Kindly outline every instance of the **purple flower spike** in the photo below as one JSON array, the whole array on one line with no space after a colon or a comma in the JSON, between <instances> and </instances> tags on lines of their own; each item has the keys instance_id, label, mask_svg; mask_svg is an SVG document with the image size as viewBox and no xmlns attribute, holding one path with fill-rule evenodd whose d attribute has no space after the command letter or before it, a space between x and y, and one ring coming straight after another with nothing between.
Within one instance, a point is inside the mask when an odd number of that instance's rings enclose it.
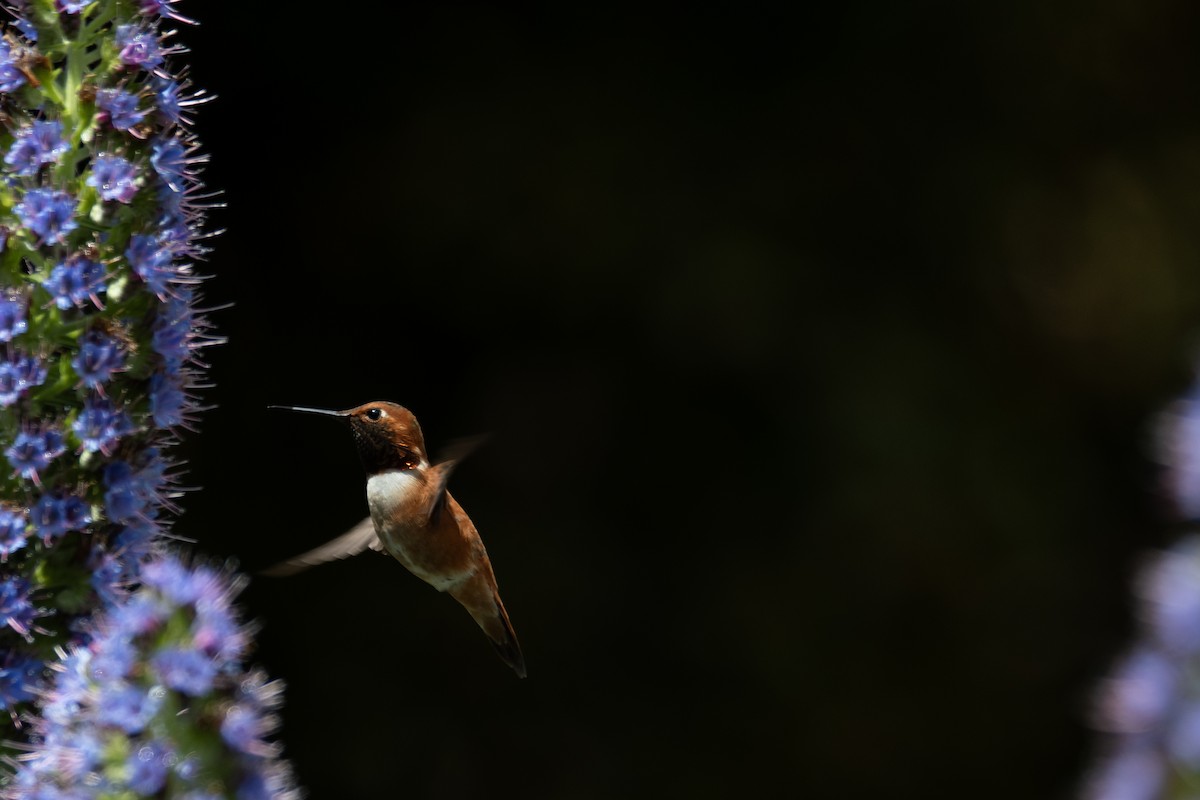
<instances>
[{"instance_id":1,"label":"purple flower spike","mask_svg":"<svg viewBox=\"0 0 1200 800\"><path fill-rule=\"evenodd\" d=\"M24 333L27 329L25 302L20 297L6 297L0 296L0 342L9 342L16 336Z\"/></svg>"},{"instance_id":2,"label":"purple flower spike","mask_svg":"<svg viewBox=\"0 0 1200 800\"><path fill-rule=\"evenodd\" d=\"M57 163L70 147L62 136L62 123L56 120L51 121L36 121L18 134L4 159L5 163L15 168L15 174L23 176L34 176L43 165Z\"/></svg>"},{"instance_id":3,"label":"purple flower spike","mask_svg":"<svg viewBox=\"0 0 1200 800\"><path fill-rule=\"evenodd\" d=\"M163 62L163 56L157 35L133 25L122 25L117 28L116 41L119 48L118 59L126 66L152 71Z\"/></svg>"},{"instance_id":4,"label":"purple flower spike","mask_svg":"<svg viewBox=\"0 0 1200 800\"><path fill-rule=\"evenodd\" d=\"M102 199L108 201L114 200L121 203L129 203L138 191L137 179L139 174L136 166L123 157L115 155L103 155L96 158L93 164L91 173L85 183L97 189Z\"/></svg>"},{"instance_id":5,"label":"purple flower spike","mask_svg":"<svg viewBox=\"0 0 1200 800\"><path fill-rule=\"evenodd\" d=\"M108 120L115 129L122 130L127 130L138 124L144 119L146 112L138 108L139 101L137 96L121 89L100 89L97 93L96 106L106 113Z\"/></svg>"},{"instance_id":6,"label":"purple flower spike","mask_svg":"<svg viewBox=\"0 0 1200 800\"><path fill-rule=\"evenodd\" d=\"M77 202L65 192L35 187L27 192L21 202L16 205L14 210L24 226L38 235L40 244L50 241L64 242L66 234L78 227L74 215L77 208Z\"/></svg>"}]
</instances>

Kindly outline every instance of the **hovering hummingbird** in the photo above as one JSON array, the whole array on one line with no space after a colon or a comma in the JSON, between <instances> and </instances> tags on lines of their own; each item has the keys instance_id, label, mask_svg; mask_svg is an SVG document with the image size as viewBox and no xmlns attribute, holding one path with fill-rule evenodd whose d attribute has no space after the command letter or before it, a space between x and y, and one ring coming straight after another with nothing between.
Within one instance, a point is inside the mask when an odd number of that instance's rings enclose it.
<instances>
[{"instance_id":1,"label":"hovering hummingbird","mask_svg":"<svg viewBox=\"0 0 1200 800\"><path fill-rule=\"evenodd\" d=\"M270 405L277 409L330 416L348 420L367 478L367 498L370 516L343 535L319 547L269 568L264 574L278 576L290 575L321 563L354 555L368 548L393 555L408 570L441 592L447 592L465 607L490 640L500 657L523 679L527 675L522 652L499 593L489 557L472 521L446 489L449 474L470 446L461 446L449 459L432 466L426 455L422 432L412 412L397 404L378 400L344 411Z\"/></svg>"}]
</instances>

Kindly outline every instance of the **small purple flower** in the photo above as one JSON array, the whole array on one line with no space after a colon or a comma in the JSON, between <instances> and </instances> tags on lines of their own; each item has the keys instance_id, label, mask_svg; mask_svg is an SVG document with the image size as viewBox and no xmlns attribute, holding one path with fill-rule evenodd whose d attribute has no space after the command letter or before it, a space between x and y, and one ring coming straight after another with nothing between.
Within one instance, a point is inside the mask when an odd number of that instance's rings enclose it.
<instances>
[{"instance_id":1,"label":"small purple flower","mask_svg":"<svg viewBox=\"0 0 1200 800\"><path fill-rule=\"evenodd\" d=\"M98 682L123 680L131 673L139 658L139 654L130 635L110 635L98 638L92 645L93 654L87 668L89 677Z\"/></svg>"},{"instance_id":2,"label":"small purple flower","mask_svg":"<svg viewBox=\"0 0 1200 800\"><path fill-rule=\"evenodd\" d=\"M20 297L10 296L0 296L0 342L8 342L27 330L27 325L25 303Z\"/></svg>"},{"instance_id":3,"label":"small purple flower","mask_svg":"<svg viewBox=\"0 0 1200 800\"><path fill-rule=\"evenodd\" d=\"M29 632L38 613L30 597L32 588L26 580L17 575L0 580L0 625L9 627L22 636L29 638Z\"/></svg>"},{"instance_id":4,"label":"small purple flower","mask_svg":"<svg viewBox=\"0 0 1200 800\"><path fill-rule=\"evenodd\" d=\"M105 497L106 516L109 520L125 524L148 520L150 516L150 508L163 502L160 493L166 481L163 464L156 448L150 448L144 456L148 464L138 472L129 463L115 460L104 469L103 479L106 488Z\"/></svg>"},{"instance_id":5,"label":"small purple flower","mask_svg":"<svg viewBox=\"0 0 1200 800\"><path fill-rule=\"evenodd\" d=\"M195 24L195 21L180 14L173 8L175 0L140 0L139 7L142 14L149 16L155 16L172 19L185 24Z\"/></svg>"},{"instance_id":6,"label":"small purple flower","mask_svg":"<svg viewBox=\"0 0 1200 800\"><path fill-rule=\"evenodd\" d=\"M141 747L127 759L126 766L129 771L128 788L139 797L149 797L157 794L165 785L170 763L174 760L170 748L161 742L152 742Z\"/></svg>"},{"instance_id":7,"label":"small purple flower","mask_svg":"<svg viewBox=\"0 0 1200 800\"><path fill-rule=\"evenodd\" d=\"M1162 416L1159 432L1159 445L1160 457L1167 468L1165 475L1168 491L1179 515L1187 520L1200 520L1200 383L1196 384L1186 396L1175 402Z\"/></svg>"},{"instance_id":8,"label":"small purple flower","mask_svg":"<svg viewBox=\"0 0 1200 800\"><path fill-rule=\"evenodd\" d=\"M109 455L112 448L121 438L134 430L132 423L127 415L122 411L115 409L106 398L90 397L84 402L84 407L72 425L72 430L81 442L83 450L87 452L99 452Z\"/></svg>"},{"instance_id":9,"label":"small purple flower","mask_svg":"<svg viewBox=\"0 0 1200 800\"><path fill-rule=\"evenodd\" d=\"M90 301L99 308L103 308L98 299L99 293L107 289L107 274L103 265L79 255L73 255L66 261L54 267L43 285L54 297L56 306L63 310L84 305Z\"/></svg>"},{"instance_id":10,"label":"small purple flower","mask_svg":"<svg viewBox=\"0 0 1200 800\"><path fill-rule=\"evenodd\" d=\"M41 497L31 510L31 519L38 534L46 544L72 530L82 530L91 520L89 507L81 498L71 495L63 497L53 494L46 494Z\"/></svg>"},{"instance_id":11,"label":"small purple flower","mask_svg":"<svg viewBox=\"0 0 1200 800\"><path fill-rule=\"evenodd\" d=\"M164 685L191 696L199 696L209 693L213 687L213 682L217 674L217 665L211 657L193 648L185 647L176 647L163 650L152 659L152 663Z\"/></svg>"},{"instance_id":12,"label":"small purple flower","mask_svg":"<svg viewBox=\"0 0 1200 800\"><path fill-rule=\"evenodd\" d=\"M152 147L151 164L162 180L175 192L182 192L185 187L184 179L187 174L189 161L188 156L188 148L176 137L156 139Z\"/></svg>"},{"instance_id":13,"label":"small purple flower","mask_svg":"<svg viewBox=\"0 0 1200 800\"><path fill-rule=\"evenodd\" d=\"M124 355L117 341L93 328L83 337L77 354L72 360L72 364L83 385L89 389L96 389L108 381L114 372L124 368Z\"/></svg>"},{"instance_id":14,"label":"small purple flower","mask_svg":"<svg viewBox=\"0 0 1200 800\"><path fill-rule=\"evenodd\" d=\"M149 390L150 410L155 426L162 430L181 425L185 422L184 414L187 403L187 398L180 384L171 375L157 372L151 376Z\"/></svg>"},{"instance_id":15,"label":"small purple flower","mask_svg":"<svg viewBox=\"0 0 1200 800\"><path fill-rule=\"evenodd\" d=\"M1200 652L1200 540L1185 540L1175 548L1156 557L1142 572L1139 583L1139 589L1143 599L1143 615L1160 642L1168 651L1184 655L1193 655Z\"/></svg>"},{"instance_id":16,"label":"small purple flower","mask_svg":"<svg viewBox=\"0 0 1200 800\"><path fill-rule=\"evenodd\" d=\"M151 597L144 593L138 593L111 611L114 630L124 631L127 635L138 636L154 632L160 628L171 612L171 608L157 598Z\"/></svg>"},{"instance_id":17,"label":"small purple flower","mask_svg":"<svg viewBox=\"0 0 1200 800\"><path fill-rule=\"evenodd\" d=\"M37 29L30 20L24 17L18 17L15 21L15 25L26 38L29 42L36 43L39 41L39 35Z\"/></svg>"},{"instance_id":18,"label":"small purple flower","mask_svg":"<svg viewBox=\"0 0 1200 800\"><path fill-rule=\"evenodd\" d=\"M24 511L0 505L0 563L6 562L9 555L25 546L28 539L27 527L28 523Z\"/></svg>"},{"instance_id":19,"label":"small purple flower","mask_svg":"<svg viewBox=\"0 0 1200 800\"><path fill-rule=\"evenodd\" d=\"M117 155L101 155L94 160L91 173L86 181L87 185L95 187L104 201L116 201L122 203L129 203L138 191L138 171L136 166L126 159Z\"/></svg>"},{"instance_id":20,"label":"small purple flower","mask_svg":"<svg viewBox=\"0 0 1200 800\"><path fill-rule=\"evenodd\" d=\"M1082 800L1152 800L1158 798L1166 777L1166 766L1151 746L1125 746L1113 754L1092 774L1082 794Z\"/></svg>"},{"instance_id":21,"label":"small purple flower","mask_svg":"<svg viewBox=\"0 0 1200 800\"><path fill-rule=\"evenodd\" d=\"M77 201L65 192L42 188L34 188L27 191L21 202L16 205L14 210L24 226L38 235L40 244L49 241L64 242L66 234L78 227L74 217L77 206Z\"/></svg>"},{"instance_id":22,"label":"small purple flower","mask_svg":"<svg viewBox=\"0 0 1200 800\"><path fill-rule=\"evenodd\" d=\"M1200 767L1200 702L1192 700L1178 713L1167 735L1166 742L1167 751L1175 762L1190 770L1194 770Z\"/></svg>"},{"instance_id":23,"label":"small purple flower","mask_svg":"<svg viewBox=\"0 0 1200 800\"><path fill-rule=\"evenodd\" d=\"M65 451L65 445L61 434L52 428L38 432L22 431L17 436L12 445L3 452L16 474L25 479L32 479L36 483L40 483L38 472L45 469L51 462Z\"/></svg>"},{"instance_id":24,"label":"small purple flower","mask_svg":"<svg viewBox=\"0 0 1200 800\"><path fill-rule=\"evenodd\" d=\"M196 333L190 290L186 287L181 287L176 296L168 298L160 308L153 326L151 347L162 357L168 373L178 374L185 362L190 358Z\"/></svg>"},{"instance_id":25,"label":"small purple flower","mask_svg":"<svg viewBox=\"0 0 1200 800\"><path fill-rule=\"evenodd\" d=\"M157 590L173 603L179 605L195 604L202 595L204 582L198 582L194 573L178 561L173 559L160 559L145 565L142 571L142 579L144 584Z\"/></svg>"},{"instance_id":26,"label":"small purple flower","mask_svg":"<svg viewBox=\"0 0 1200 800\"><path fill-rule=\"evenodd\" d=\"M15 66L17 59L8 41L0 39L0 92L11 93L26 83L25 75Z\"/></svg>"},{"instance_id":27,"label":"small purple flower","mask_svg":"<svg viewBox=\"0 0 1200 800\"><path fill-rule=\"evenodd\" d=\"M57 163L71 147L63 138L61 121L56 120L34 121L31 126L19 132L4 159L5 163L15 168L15 174L23 176L34 176L43 165Z\"/></svg>"},{"instance_id":28,"label":"small purple flower","mask_svg":"<svg viewBox=\"0 0 1200 800\"><path fill-rule=\"evenodd\" d=\"M100 685L101 690L97 703L97 718L100 723L117 727L129 734L138 734L154 716L162 702L162 693L153 689L149 690L136 686L117 682Z\"/></svg>"},{"instance_id":29,"label":"small purple flower","mask_svg":"<svg viewBox=\"0 0 1200 800\"><path fill-rule=\"evenodd\" d=\"M56 0L55 5L56 9L61 13L72 14L79 14L88 4L91 0Z\"/></svg>"},{"instance_id":30,"label":"small purple flower","mask_svg":"<svg viewBox=\"0 0 1200 800\"><path fill-rule=\"evenodd\" d=\"M263 736L268 726L256 709L240 704L235 704L228 709L220 727L222 738L234 748L246 754L255 755L262 754L264 745Z\"/></svg>"},{"instance_id":31,"label":"small purple flower","mask_svg":"<svg viewBox=\"0 0 1200 800\"><path fill-rule=\"evenodd\" d=\"M133 468L125 461L115 461L105 468L103 477L106 488L105 497L105 512L108 519L115 522L124 522L136 519L143 509L145 504L144 498L136 491Z\"/></svg>"},{"instance_id":32,"label":"small purple flower","mask_svg":"<svg viewBox=\"0 0 1200 800\"><path fill-rule=\"evenodd\" d=\"M164 61L157 34L134 25L122 25L116 29L116 43L119 48L118 59L126 66L152 71Z\"/></svg>"},{"instance_id":33,"label":"small purple flower","mask_svg":"<svg viewBox=\"0 0 1200 800\"><path fill-rule=\"evenodd\" d=\"M183 120L182 111L185 102L181 96L182 88L180 84L173 80L162 79L157 83L158 88L155 94L156 104L161 115L170 123L177 124Z\"/></svg>"},{"instance_id":34,"label":"small purple flower","mask_svg":"<svg viewBox=\"0 0 1200 800\"><path fill-rule=\"evenodd\" d=\"M131 237L130 244L125 253L127 259L134 270L153 293L164 299L168 293L168 284L177 277L178 271L172 266L173 252L169 247L162 244L152 235L138 234Z\"/></svg>"},{"instance_id":35,"label":"small purple flower","mask_svg":"<svg viewBox=\"0 0 1200 800\"><path fill-rule=\"evenodd\" d=\"M107 114L108 119L114 128L121 130L127 130L138 124L144 119L146 112L138 108L139 101L137 96L120 89L101 89L97 91L96 102L97 107Z\"/></svg>"},{"instance_id":36,"label":"small purple flower","mask_svg":"<svg viewBox=\"0 0 1200 800\"><path fill-rule=\"evenodd\" d=\"M39 660L14 651L8 651L0 660L0 711L11 711L18 704L32 699L36 688L40 682L40 678L44 664Z\"/></svg>"},{"instance_id":37,"label":"small purple flower","mask_svg":"<svg viewBox=\"0 0 1200 800\"><path fill-rule=\"evenodd\" d=\"M197 616L192 627L193 640L198 648L221 661L243 658L249 647L249 641L244 629L238 623L231 610L224 603L210 603L197 612Z\"/></svg>"},{"instance_id":38,"label":"small purple flower","mask_svg":"<svg viewBox=\"0 0 1200 800\"><path fill-rule=\"evenodd\" d=\"M136 579L134 572L137 566L99 548L94 549L88 565L91 573L90 584L105 605L111 607L123 601L128 595L128 588Z\"/></svg>"},{"instance_id":39,"label":"small purple flower","mask_svg":"<svg viewBox=\"0 0 1200 800\"><path fill-rule=\"evenodd\" d=\"M14 353L10 360L0 361L0 407L6 407L13 404L23 394L31 388L42 384L47 376L47 369L41 361L34 357Z\"/></svg>"}]
</instances>

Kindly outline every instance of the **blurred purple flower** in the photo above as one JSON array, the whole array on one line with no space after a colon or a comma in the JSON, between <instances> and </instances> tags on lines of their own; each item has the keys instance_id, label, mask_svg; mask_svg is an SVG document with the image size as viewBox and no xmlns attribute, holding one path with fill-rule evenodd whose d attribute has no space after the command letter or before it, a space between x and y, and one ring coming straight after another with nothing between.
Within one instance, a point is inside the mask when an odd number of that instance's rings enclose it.
<instances>
[{"instance_id":1,"label":"blurred purple flower","mask_svg":"<svg viewBox=\"0 0 1200 800\"><path fill-rule=\"evenodd\" d=\"M0 342L8 342L27 330L27 326L25 302L20 297L10 296L0 296Z\"/></svg>"},{"instance_id":2,"label":"blurred purple flower","mask_svg":"<svg viewBox=\"0 0 1200 800\"><path fill-rule=\"evenodd\" d=\"M124 366L124 355L117 341L96 329L91 329L81 339L78 352L71 362L83 386L88 389L97 389L107 382L114 372L121 370Z\"/></svg>"},{"instance_id":3,"label":"blurred purple flower","mask_svg":"<svg viewBox=\"0 0 1200 800\"><path fill-rule=\"evenodd\" d=\"M54 267L44 285L47 291L54 296L56 306L63 310L84 305L90 301L98 307L102 307L96 296L107 289L107 274L103 265L79 255L75 255Z\"/></svg>"},{"instance_id":4,"label":"blurred purple flower","mask_svg":"<svg viewBox=\"0 0 1200 800\"><path fill-rule=\"evenodd\" d=\"M3 452L13 469L13 473L25 479L32 479L35 483L39 482L38 473L47 467L51 462L65 451L65 444L61 434L51 427L40 431L21 431L10 446Z\"/></svg>"},{"instance_id":5,"label":"blurred purple flower","mask_svg":"<svg viewBox=\"0 0 1200 800\"><path fill-rule=\"evenodd\" d=\"M39 614L31 599L32 588L28 581L18 575L0 579L0 627L7 626L22 636L29 638L34 621Z\"/></svg>"},{"instance_id":6,"label":"blurred purple flower","mask_svg":"<svg viewBox=\"0 0 1200 800\"><path fill-rule=\"evenodd\" d=\"M29 535L27 530L28 520L23 510L0 505L0 563L6 562L9 556L26 545Z\"/></svg>"},{"instance_id":7,"label":"blurred purple flower","mask_svg":"<svg viewBox=\"0 0 1200 800\"><path fill-rule=\"evenodd\" d=\"M116 29L116 44L119 49L118 58L126 66L144 69L150 72L163 63L163 57L157 34L135 25L121 25Z\"/></svg>"},{"instance_id":8,"label":"blurred purple flower","mask_svg":"<svg viewBox=\"0 0 1200 800\"><path fill-rule=\"evenodd\" d=\"M47 367L36 357L13 353L9 359L0 360L0 407L5 407L13 404L28 390L43 383L47 376Z\"/></svg>"},{"instance_id":9,"label":"blurred purple flower","mask_svg":"<svg viewBox=\"0 0 1200 800\"><path fill-rule=\"evenodd\" d=\"M23 226L37 234L40 243L65 241L65 235L79 226L74 217L77 207L77 201L65 192L42 188L35 188L29 190L14 209Z\"/></svg>"},{"instance_id":10,"label":"blurred purple flower","mask_svg":"<svg viewBox=\"0 0 1200 800\"><path fill-rule=\"evenodd\" d=\"M20 131L4 158L4 162L15 169L15 174L23 176L34 176L43 165L57 163L71 147L63 138L61 121L34 121L31 126Z\"/></svg>"},{"instance_id":11,"label":"blurred purple flower","mask_svg":"<svg viewBox=\"0 0 1200 800\"><path fill-rule=\"evenodd\" d=\"M132 163L119 155L101 155L96 158L92 166L91 172L85 184L96 188L102 199L108 201L114 200L121 203L129 203L138 191L138 168Z\"/></svg>"},{"instance_id":12,"label":"blurred purple flower","mask_svg":"<svg viewBox=\"0 0 1200 800\"><path fill-rule=\"evenodd\" d=\"M111 454L112 449L120 439L135 430L128 416L122 411L114 408L109 399L97 397L89 397L85 402L82 410L72 425L72 430L80 441L84 452L100 452L106 455Z\"/></svg>"},{"instance_id":13,"label":"blurred purple flower","mask_svg":"<svg viewBox=\"0 0 1200 800\"><path fill-rule=\"evenodd\" d=\"M113 127L119 130L127 130L138 124L144 119L146 112L138 108L139 104L138 96L120 89L101 89L97 92L96 105L105 113L104 115Z\"/></svg>"},{"instance_id":14,"label":"blurred purple flower","mask_svg":"<svg viewBox=\"0 0 1200 800\"><path fill-rule=\"evenodd\" d=\"M16 66L17 58L8 40L0 40L0 92L11 93L25 84L26 79L22 71Z\"/></svg>"}]
</instances>

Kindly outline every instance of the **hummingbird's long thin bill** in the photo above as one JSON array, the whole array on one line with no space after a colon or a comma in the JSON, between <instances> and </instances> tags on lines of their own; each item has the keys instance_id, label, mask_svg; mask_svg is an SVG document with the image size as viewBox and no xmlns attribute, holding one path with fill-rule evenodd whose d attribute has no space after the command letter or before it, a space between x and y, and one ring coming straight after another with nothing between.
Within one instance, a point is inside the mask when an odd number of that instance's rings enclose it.
<instances>
[{"instance_id":1,"label":"hummingbird's long thin bill","mask_svg":"<svg viewBox=\"0 0 1200 800\"><path fill-rule=\"evenodd\" d=\"M343 417L347 415L347 412L307 407L296 407L277 405L270 405L266 408L271 409L287 410L298 412L338 417Z\"/></svg>"}]
</instances>

